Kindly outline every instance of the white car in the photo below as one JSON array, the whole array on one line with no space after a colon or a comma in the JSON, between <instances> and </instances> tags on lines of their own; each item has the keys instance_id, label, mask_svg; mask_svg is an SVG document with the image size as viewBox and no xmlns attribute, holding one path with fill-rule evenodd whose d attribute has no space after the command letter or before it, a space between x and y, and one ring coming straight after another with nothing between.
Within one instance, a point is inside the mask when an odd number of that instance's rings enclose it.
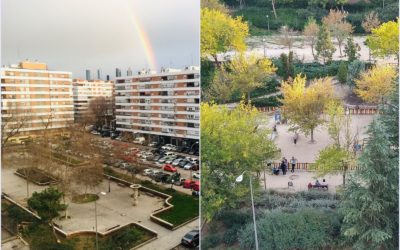
<instances>
[{"instance_id":1,"label":"white car","mask_svg":"<svg viewBox=\"0 0 400 250\"><path fill-rule=\"evenodd\" d=\"M154 173L153 169L146 169L143 171L143 175L147 176L153 174Z\"/></svg>"},{"instance_id":2,"label":"white car","mask_svg":"<svg viewBox=\"0 0 400 250\"><path fill-rule=\"evenodd\" d=\"M184 160L181 158L177 158L179 159L175 159L172 163L173 166L177 166L181 160Z\"/></svg>"},{"instance_id":3,"label":"white car","mask_svg":"<svg viewBox=\"0 0 400 250\"><path fill-rule=\"evenodd\" d=\"M187 163L184 167L185 170L190 170L193 166L193 164L189 162L190 163Z\"/></svg>"},{"instance_id":4,"label":"white car","mask_svg":"<svg viewBox=\"0 0 400 250\"><path fill-rule=\"evenodd\" d=\"M193 173L192 177L198 179L200 179L200 173Z\"/></svg>"},{"instance_id":5,"label":"white car","mask_svg":"<svg viewBox=\"0 0 400 250\"><path fill-rule=\"evenodd\" d=\"M152 142L147 145L150 147L154 147L159 143L155 142Z\"/></svg>"}]
</instances>

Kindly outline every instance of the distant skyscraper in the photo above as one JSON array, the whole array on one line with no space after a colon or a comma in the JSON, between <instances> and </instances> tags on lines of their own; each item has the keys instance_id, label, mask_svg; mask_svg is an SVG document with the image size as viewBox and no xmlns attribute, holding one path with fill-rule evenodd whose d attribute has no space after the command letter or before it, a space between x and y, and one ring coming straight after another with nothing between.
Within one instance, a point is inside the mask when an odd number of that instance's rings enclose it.
<instances>
[{"instance_id":1,"label":"distant skyscraper","mask_svg":"<svg viewBox=\"0 0 400 250\"><path fill-rule=\"evenodd\" d=\"M132 69L129 67L127 71L127 76L132 76L133 74Z\"/></svg>"},{"instance_id":2,"label":"distant skyscraper","mask_svg":"<svg viewBox=\"0 0 400 250\"><path fill-rule=\"evenodd\" d=\"M100 80L102 79L101 75L101 71L99 68L97 71L97 79Z\"/></svg>"},{"instance_id":3,"label":"distant skyscraper","mask_svg":"<svg viewBox=\"0 0 400 250\"><path fill-rule=\"evenodd\" d=\"M121 77L122 76L121 71L121 69L117 68L116 69L116 77Z\"/></svg>"},{"instance_id":4,"label":"distant skyscraper","mask_svg":"<svg viewBox=\"0 0 400 250\"><path fill-rule=\"evenodd\" d=\"M110 75L107 75L106 78L107 81L110 81Z\"/></svg>"},{"instance_id":5,"label":"distant skyscraper","mask_svg":"<svg viewBox=\"0 0 400 250\"><path fill-rule=\"evenodd\" d=\"M91 71L90 70L86 70L86 79L87 81L91 80Z\"/></svg>"}]
</instances>

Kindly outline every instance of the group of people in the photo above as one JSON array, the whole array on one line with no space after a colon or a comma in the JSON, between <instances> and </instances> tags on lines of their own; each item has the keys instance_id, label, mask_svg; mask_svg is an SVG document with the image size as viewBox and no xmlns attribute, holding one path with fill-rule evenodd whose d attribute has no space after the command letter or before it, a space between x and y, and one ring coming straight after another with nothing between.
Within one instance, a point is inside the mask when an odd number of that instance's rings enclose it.
<instances>
[{"instance_id":1,"label":"group of people","mask_svg":"<svg viewBox=\"0 0 400 250\"><path fill-rule=\"evenodd\" d=\"M317 179L315 183L315 185L314 185L310 182L308 185L308 189L310 189L314 186L315 187L327 187L328 185L325 179L324 178L321 184L318 179Z\"/></svg>"},{"instance_id":2,"label":"group of people","mask_svg":"<svg viewBox=\"0 0 400 250\"><path fill-rule=\"evenodd\" d=\"M279 168L275 167L272 169L274 175L279 175L279 171L282 170L283 175L287 175L286 174L289 168L289 161L284 157L283 157L281 162ZM290 158L290 163L291 171L293 174L297 163L297 159L292 156L291 160Z\"/></svg>"}]
</instances>

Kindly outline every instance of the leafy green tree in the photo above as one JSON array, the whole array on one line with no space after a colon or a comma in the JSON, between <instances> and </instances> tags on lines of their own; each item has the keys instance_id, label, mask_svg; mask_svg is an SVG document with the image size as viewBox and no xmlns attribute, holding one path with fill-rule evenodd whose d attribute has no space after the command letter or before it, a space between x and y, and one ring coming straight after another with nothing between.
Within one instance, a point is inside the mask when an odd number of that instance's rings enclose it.
<instances>
[{"instance_id":1,"label":"leafy green tree","mask_svg":"<svg viewBox=\"0 0 400 250\"><path fill-rule=\"evenodd\" d=\"M28 206L37 212L43 221L48 222L59 215L59 211L63 210L64 208L63 204L61 204L62 193L55 189L51 187L46 189L39 193L35 191L28 200Z\"/></svg>"},{"instance_id":2,"label":"leafy green tree","mask_svg":"<svg viewBox=\"0 0 400 250\"><path fill-rule=\"evenodd\" d=\"M399 64L399 20L395 21L390 21L382 24L378 27L371 30L371 35L368 36L366 42L371 51L372 55L379 57L395 56Z\"/></svg>"},{"instance_id":3,"label":"leafy green tree","mask_svg":"<svg viewBox=\"0 0 400 250\"><path fill-rule=\"evenodd\" d=\"M346 63L342 61L339 66L338 70L337 77L340 83L346 83L348 70L347 63Z\"/></svg>"},{"instance_id":4,"label":"leafy green tree","mask_svg":"<svg viewBox=\"0 0 400 250\"><path fill-rule=\"evenodd\" d=\"M228 13L228 10L224 4L217 0L205 0L201 1L201 8L205 8L217 10L223 13Z\"/></svg>"},{"instance_id":5,"label":"leafy green tree","mask_svg":"<svg viewBox=\"0 0 400 250\"><path fill-rule=\"evenodd\" d=\"M272 63L272 61L267 58L261 57L254 55L245 56L243 53L233 58L229 63L224 65L226 69L225 80L229 82L231 87L235 90L237 90L242 94L247 96L247 101L249 102L251 97L250 94L258 87L262 86L265 81L277 70Z\"/></svg>"},{"instance_id":6,"label":"leafy green tree","mask_svg":"<svg viewBox=\"0 0 400 250\"><path fill-rule=\"evenodd\" d=\"M314 80L306 89L306 77L299 75L297 75L293 82L282 82L281 91L285 99L280 100L282 103L283 116L287 118L293 129L297 129L303 132L307 135L311 135L311 142L314 142L314 129L325 122L325 121L322 115L326 105L333 99L333 86L330 78L325 78Z\"/></svg>"},{"instance_id":7,"label":"leafy green tree","mask_svg":"<svg viewBox=\"0 0 400 250\"><path fill-rule=\"evenodd\" d=\"M322 59L324 64L331 61L332 59L333 54L336 50L331 40L331 38L330 33L328 29L325 25L321 25L319 31L316 46L317 57Z\"/></svg>"},{"instance_id":8,"label":"leafy green tree","mask_svg":"<svg viewBox=\"0 0 400 250\"><path fill-rule=\"evenodd\" d=\"M390 95L395 89L395 80L397 77L397 71L394 67L388 66L376 66L361 74L359 79L355 80L356 86L355 93L359 96L365 101L376 104L385 102Z\"/></svg>"},{"instance_id":9,"label":"leafy green tree","mask_svg":"<svg viewBox=\"0 0 400 250\"><path fill-rule=\"evenodd\" d=\"M355 60L349 64L348 67L346 80L346 84L350 87L351 91L355 86L355 80L359 78L360 74L365 70L365 63L361 61L357 60Z\"/></svg>"},{"instance_id":10,"label":"leafy green tree","mask_svg":"<svg viewBox=\"0 0 400 250\"><path fill-rule=\"evenodd\" d=\"M398 190L398 166L398 138L392 142L389 137L398 133L398 122L388 127L380 118L371 124L368 131L369 137L368 143L359 161L360 170L354 174L344 192L342 205L340 211L344 216L342 228L342 233L354 249L398 249L398 199L399 195ZM396 114L398 120L398 105Z\"/></svg>"},{"instance_id":11,"label":"leafy green tree","mask_svg":"<svg viewBox=\"0 0 400 250\"><path fill-rule=\"evenodd\" d=\"M343 178L343 186L345 186L347 173L351 166L355 166L356 153L354 150L354 146L358 141L358 133L353 133L351 130L351 116L345 116L343 105L339 100L332 100L326 106L325 113L327 117L327 121L326 125L330 136L334 143L321 150L315 163L312 167L316 169L319 176L324 176L329 173L341 173Z\"/></svg>"},{"instance_id":12,"label":"leafy green tree","mask_svg":"<svg viewBox=\"0 0 400 250\"><path fill-rule=\"evenodd\" d=\"M360 47L356 42L355 44L354 40L352 36L349 36L347 39L347 43L346 43L344 51L347 57L348 57L348 61L351 62L358 59L360 55L358 52L362 49Z\"/></svg>"},{"instance_id":13,"label":"leafy green tree","mask_svg":"<svg viewBox=\"0 0 400 250\"><path fill-rule=\"evenodd\" d=\"M248 35L249 29L247 23L243 22L242 17L238 17L234 18L218 10L203 8L201 11L201 56L203 57L212 56L217 66L219 66L219 62L217 57L218 53L222 53L229 50L244 51L246 47L245 39Z\"/></svg>"},{"instance_id":14,"label":"leafy green tree","mask_svg":"<svg viewBox=\"0 0 400 250\"><path fill-rule=\"evenodd\" d=\"M249 185L235 185L235 179L246 170L250 172L259 171L263 168L263 162L268 159L273 159L276 155L277 150L273 142L269 140L270 131L260 128L259 112L249 104L245 105L243 101L235 108L230 110L225 106L205 103L201 104L201 135L202 141L201 145L202 159L202 200L201 204L203 217L206 221L210 221L222 209L228 207L236 207L238 199L242 198L248 195L249 191Z\"/></svg>"},{"instance_id":15,"label":"leafy green tree","mask_svg":"<svg viewBox=\"0 0 400 250\"><path fill-rule=\"evenodd\" d=\"M294 68L293 55L293 51L289 52L289 55L287 55L283 53L280 56L280 60L284 70L283 78L286 80L290 77L294 78Z\"/></svg>"}]
</instances>

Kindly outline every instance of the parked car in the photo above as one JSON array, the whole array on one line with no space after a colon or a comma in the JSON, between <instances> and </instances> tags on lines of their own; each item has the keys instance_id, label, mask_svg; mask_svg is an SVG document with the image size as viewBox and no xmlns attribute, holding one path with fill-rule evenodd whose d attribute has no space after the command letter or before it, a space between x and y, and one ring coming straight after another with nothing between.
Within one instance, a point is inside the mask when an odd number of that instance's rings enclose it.
<instances>
[{"instance_id":1,"label":"parked car","mask_svg":"<svg viewBox=\"0 0 400 250\"><path fill-rule=\"evenodd\" d=\"M191 189L195 182L195 181L188 179L184 180L183 181L183 188L186 188Z\"/></svg>"},{"instance_id":2,"label":"parked car","mask_svg":"<svg viewBox=\"0 0 400 250\"><path fill-rule=\"evenodd\" d=\"M145 138L143 137L139 137L137 138L132 142L134 143L142 145L145 143Z\"/></svg>"},{"instance_id":3,"label":"parked car","mask_svg":"<svg viewBox=\"0 0 400 250\"><path fill-rule=\"evenodd\" d=\"M200 179L200 173L193 173L192 177L198 179Z\"/></svg>"},{"instance_id":4,"label":"parked car","mask_svg":"<svg viewBox=\"0 0 400 250\"><path fill-rule=\"evenodd\" d=\"M192 196L199 197L200 196L200 192L198 191L192 191Z\"/></svg>"},{"instance_id":5,"label":"parked car","mask_svg":"<svg viewBox=\"0 0 400 250\"><path fill-rule=\"evenodd\" d=\"M183 168L188 162L184 159L180 161L178 165L179 167Z\"/></svg>"},{"instance_id":6,"label":"parked car","mask_svg":"<svg viewBox=\"0 0 400 250\"><path fill-rule=\"evenodd\" d=\"M189 170L192 169L193 165L191 162L188 162L184 167L185 170Z\"/></svg>"},{"instance_id":7,"label":"parked car","mask_svg":"<svg viewBox=\"0 0 400 250\"><path fill-rule=\"evenodd\" d=\"M179 158L175 159L172 163L173 166L178 166L179 162L183 160L182 158Z\"/></svg>"},{"instance_id":8,"label":"parked car","mask_svg":"<svg viewBox=\"0 0 400 250\"><path fill-rule=\"evenodd\" d=\"M157 142L151 142L147 145L150 147L156 147L160 144Z\"/></svg>"},{"instance_id":9,"label":"parked car","mask_svg":"<svg viewBox=\"0 0 400 250\"><path fill-rule=\"evenodd\" d=\"M99 135L101 134L95 130L94 130L90 132L92 133L90 134Z\"/></svg>"},{"instance_id":10,"label":"parked car","mask_svg":"<svg viewBox=\"0 0 400 250\"><path fill-rule=\"evenodd\" d=\"M170 164L165 164L163 168L163 170L171 172L177 172L177 169Z\"/></svg>"},{"instance_id":11,"label":"parked car","mask_svg":"<svg viewBox=\"0 0 400 250\"><path fill-rule=\"evenodd\" d=\"M200 181L195 181L194 185L193 183L192 185L192 189L195 191L200 191Z\"/></svg>"},{"instance_id":12,"label":"parked car","mask_svg":"<svg viewBox=\"0 0 400 250\"><path fill-rule=\"evenodd\" d=\"M165 156L161 158L157 161L160 163L163 163L169 158Z\"/></svg>"},{"instance_id":13,"label":"parked car","mask_svg":"<svg viewBox=\"0 0 400 250\"><path fill-rule=\"evenodd\" d=\"M157 161L161 158L163 157L160 155L155 155L152 160L155 161Z\"/></svg>"},{"instance_id":14,"label":"parked car","mask_svg":"<svg viewBox=\"0 0 400 250\"><path fill-rule=\"evenodd\" d=\"M182 238L181 243L181 244L186 246L195 247L199 245L199 230L193 230L189 232Z\"/></svg>"},{"instance_id":15,"label":"parked car","mask_svg":"<svg viewBox=\"0 0 400 250\"><path fill-rule=\"evenodd\" d=\"M148 176L153 174L155 172L151 169L146 169L143 171L143 175Z\"/></svg>"},{"instance_id":16,"label":"parked car","mask_svg":"<svg viewBox=\"0 0 400 250\"><path fill-rule=\"evenodd\" d=\"M110 137L111 136L111 132L108 130L103 130L101 133L101 137Z\"/></svg>"},{"instance_id":17,"label":"parked car","mask_svg":"<svg viewBox=\"0 0 400 250\"><path fill-rule=\"evenodd\" d=\"M199 165L197 164L193 164L191 170L196 171L200 170L199 169Z\"/></svg>"}]
</instances>

